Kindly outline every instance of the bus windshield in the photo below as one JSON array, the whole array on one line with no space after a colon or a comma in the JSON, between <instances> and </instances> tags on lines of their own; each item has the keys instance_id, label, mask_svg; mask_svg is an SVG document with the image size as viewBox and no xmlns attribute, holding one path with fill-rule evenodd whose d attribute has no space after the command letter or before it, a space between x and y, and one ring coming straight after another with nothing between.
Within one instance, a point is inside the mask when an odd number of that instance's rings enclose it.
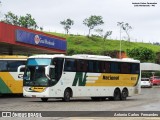
<instances>
[{"instance_id":1,"label":"bus windshield","mask_svg":"<svg viewBox=\"0 0 160 120\"><path fill-rule=\"evenodd\" d=\"M51 63L51 59L47 58L48 59L44 58L46 59L40 58L30 58L32 59L28 59L27 64L29 66L35 66L39 65L37 66L42 65L50 65Z\"/></svg>"},{"instance_id":2,"label":"bus windshield","mask_svg":"<svg viewBox=\"0 0 160 120\"><path fill-rule=\"evenodd\" d=\"M45 68L46 66L51 64L51 59L45 59L39 58L41 59L37 58L30 58L32 59L28 59L26 69L24 75L24 86L48 86L49 82L49 81L45 74Z\"/></svg>"}]
</instances>

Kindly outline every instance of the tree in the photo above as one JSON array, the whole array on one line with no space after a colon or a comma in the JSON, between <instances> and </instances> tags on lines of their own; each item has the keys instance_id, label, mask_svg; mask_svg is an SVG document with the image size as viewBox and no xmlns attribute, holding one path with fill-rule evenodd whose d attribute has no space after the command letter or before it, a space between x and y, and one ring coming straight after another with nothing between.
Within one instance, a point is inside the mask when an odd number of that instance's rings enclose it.
<instances>
[{"instance_id":1,"label":"tree","mask_svg":"<svg viewBox=\"0 0 160 120\"><path fill-rule=\"evenodd\" d=\"M34 18L32 18L31 14L26 14L26 16L20 16L19 21L20 26L23 27L33 29L37 29L38 28L37 23L36 23Z\"/></svg>"},{"instance_id":2,"label":"tree","mask_svg":"<svg viewBox=\"0 0 160 120\"><path fill-rule=\"evenodd\" d=\"M40 27L40 30L43 31L43 27Z\"/></svg>"},{"instance_id":3,"label":"tree","mask_svg":"<svg viewBox=\"0 0 160 120\"><path fill-rule=\"evenodd\" d=\"M7 12L9 13L5 14L4 20L2 20L3 22L14 25L19 25L19 17L13 13L11 12Z\"/></svg>"},{"instance_id":4,"label":"tree","mask_svg":"<svg viewBox=\"0 0 160 120\"><path fill-rule=\"evenodd\" d=\"M124 23L126 24L123 24L122 28L126 33L128 37L128 41L130 41L129 30L133 29L132 28L128 23Z\"/></svg>"},{"instance_id":5,"label":"tree","mask_svg":"<svg viewBox=\"0 0 160 120\"><path fill-rule=\"evenodd\" d=\"M120 26L120 41L121 39L121 29L124 30L127 35L128 39L128 41L130 41L129 30L133 29L132 28L128 23L121 22L117 22L117 26Z\"/></svg>"},{"instance_id":6,"label":"tree","mask_svg":"<svg viewBox=\"0 0 160 120\"><path fill-rule=\"evenodd\" d=\"M150 49L143 47L137 47L139 48L127 49L127 55L132 58L140 60L142 62L154 62L155 60L155 53Z\"/></svg>"},{"instance_id":7,"label":"tree","mask_svg":"<svg viewBox=\"0 0 160 120\"><path fill-rule=\"evenodd\" d=\"M103 36L103 31L104 33L103 29L99 28L100 29L95 29L95 30L104 40L108 38L107 37L111 35L112 33L112 31L106 31L106 32Z\"/></svg>"},{"instance_id":8,"label":"tree","mask_svg":"<svg viewBox=\"0 0 160 120\"><path fill-rule=\"evenodd\" d=\"M104 24L104 23L101 16L91 15L90 17L85 19L83 22L83 24L87 26L89 29L88 37L89 35L90 37L90 33L92 29L95 29L93 28L99 25Z\"/></svg>"},{"instance_id":9,"label":"tree","mask_svg":"<svg viewBox=\"0 0 160 120\"><path fill-rule=\"evenodd\" d=\"M61 25L63 25L65 30L67 34L69 33L69 29L71 29L71 25L75 24L74 23L74 21L68 18L67 20L61 21L60 22Z\"/></svg>"},{"instance_id":10,"label":"tree","mask_svg":"<svg viewBox=\"0 0 160 120\"><path fill-rule=\"evenodd\" d=\"M157 45L160 46L160 43L159 42L155 42L155 44L153 41L153 45Z\"/></svg>"},{"instance_id":11,"label":"tree","mask_svg":"<svg viewBox=\"0 0 160 120\"><path fill-rule=\"evenodd\" d=\"M5 14L4 20L1 20L4 22L10 24L19 26L28 28L33 29L37 29L38 27L36 22L34 18L32 18L31 14L26 14L26 16L20 16L20 17L11 12L7 12L9 13Z\"/></svg>"},{"instance_id":12,"label":"tree","mask_svg":"<svg viewBox=\"0 0 160 120\"><path fill-rule=\"evenodd\" d=\"M107 31L104 35L103 40L104 38L104 40L112 34L112 31Z\"/></svg>"},{"instance_id":13,"label":"tree","mask_svg":"<svg viewBox=\"0 0 160 120\"><path fill-rule=\"evenodd\" d=\"M102 37L103 37L103 29L99 28L100 29L95 29L96 32Z\"/></svg>"}]
</instances>

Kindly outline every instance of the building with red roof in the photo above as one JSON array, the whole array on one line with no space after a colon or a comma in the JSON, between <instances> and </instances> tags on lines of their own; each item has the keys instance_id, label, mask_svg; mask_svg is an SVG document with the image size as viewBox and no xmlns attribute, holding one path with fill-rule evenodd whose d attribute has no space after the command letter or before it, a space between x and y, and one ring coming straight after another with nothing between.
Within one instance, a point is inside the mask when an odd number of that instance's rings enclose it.
<instances>
[{"instance_id":1,"label":"building with red roof","mask_svg":"<svg viewBox=\"0 0 160 120\"><path fill-rule=\"evenodd\" d=\"M52 35L42 32L34 30L29 29L22 27L17 26L4 23L5 22L0 22L0 54L16 55L21 54L25 55L38 54L51 54L60 53L64 54L66 53L67 45L66 39L64 38Z\"/></svg>"}]
</instances>

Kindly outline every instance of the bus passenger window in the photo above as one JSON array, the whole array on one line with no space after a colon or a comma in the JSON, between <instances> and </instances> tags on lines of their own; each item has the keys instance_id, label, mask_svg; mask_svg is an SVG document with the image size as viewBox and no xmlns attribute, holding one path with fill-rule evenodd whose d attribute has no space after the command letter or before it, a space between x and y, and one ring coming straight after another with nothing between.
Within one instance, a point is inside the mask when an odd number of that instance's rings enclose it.
<instances>
[{"instance_id":1,"label":"bus passenger window","mask_svg":"<svg viewBox=\"0 0 160 120\"><path fill-rule=\"evenodd\" d=\"M93 68L93 72L99 73L100 72L99 65L99 61L94 61Z\"/></svg>"},{"instance_id":2,"label":"bus passenger window","mask_svg":"<svg viewBox=\"0 0 160 120\"><path fill-rule=\"evenodd\" d=\"M129 73L130 73L130 64L128 63L121 63L121 73L125 74L126 72L126 74Z\"/></svg>"},{"instance_id":3,"label":"bus passenger window","mask_svg":"<svg viewBox=\"0 0 160 120\"><path fill-rule=\"evenodd\" d=\"M88 72L93 72L93 61L88 61Z\"/></svg>"},{"instance_id":4,"label":"bus passenger window","mask_svg":"<svg viewBox=\"0 0 160 120\"><path fill-rule=\"evenodd\" d=\"M120 67L118 62L112 62L111 65L111 72L114 73L120 73Z\"/></svg>"},{"instance_id":5,"label":"bus passenger window","mask_svg":"<svg viewBox=\"0 0 160 120\"><path fill-rule=\"evenodd\" d=\"M106 73L110 71L110 68L109 63L108 63L104 61L100 61L99 63L99 67L100 73Z\"/></svg>"},{"instance_id":6,"label":"bus passenger window","mask_svg":"<svg viewBox=\"0 0 160 120\"><path fill-rule=\"evenodd\" d=\"M110 63L109 62L105 62L104 67L106 73L109 73L110 71Z\"/></svg>"},{"instance_id":7,"label":"bus passenger window","mask_svg":"<svg viewBox=\"0 0 160 120\"><path fill-rule=\"evenodd\" d=\"M131 66L131 72L132 74L136 74L140 72L139 68L140 70L139 65L138 63L132 63Z\"/></svg>"},{"instance_id":8,"label":"bus passenger window","mask_svg":"<svg viewBox=\"0 0 160 120\"><path fill-rule=\"evenodd\" d=\"M87 65L88 67L87 62L86 60L77 60L77 71L80 72L86 72L87 70Z\"/></svg>"},{"instance_id":9,"label":"bus passenger window","mask_svg":"<svg viewBox=\"0 0 160 120\"><path fill-rule=\"evenodd\" d=\"M104 62L100 61L99 63L99 67L100 73L105 73L105 69Z\"/></svg>"},{"instance_id":10,"label":"bus passenger window","mask_svg":"<svg viewBox=\"0 0 160 120\"><path fill-rule=\"evenodd\" d=\"M76 60L74 59L66 59L65 62L64 71L72 71L72 72L76 71Z\"/></svg>"}]
</instances>

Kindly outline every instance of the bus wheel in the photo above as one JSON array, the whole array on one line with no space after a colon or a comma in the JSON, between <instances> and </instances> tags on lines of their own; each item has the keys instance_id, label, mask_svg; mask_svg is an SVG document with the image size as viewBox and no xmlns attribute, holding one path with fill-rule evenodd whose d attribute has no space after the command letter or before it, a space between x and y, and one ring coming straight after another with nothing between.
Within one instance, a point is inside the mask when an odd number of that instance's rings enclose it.
<instances>
[{"instance_id":1,"label":"bus wheel","mask_svg":"<svg viewBox=\"0 0 160 120\"><path fill-rule=\"evenodd\" d=\"M126 100L128 96L128 91L125 87L122 91L121 96L121 100Z\"/></svg>"},{"instance_id":2,"label":"bus wheel","mask_svg":"<svg viewBox=\"0 0 160 120\"><path fill-rule=\"evenodd\" d=\"M120 100L121 96L120 90L119 89L115 89L114 93L113 100L116 101Z\"/></svg>"},{"instance_id":3,"label":"bus wheel","mask_svg":"<svg viewBox=\"0 0 160 120\"><path fill-rule=\"evenodd\" d=\"M44 102L47 102L48 100L48 98L42 98L40 99Z\"/></svg>"},{"instance_id":4,"label":"bus wheel","mask_svg":"<svg viewBox=\"0 0 160 120\"><path fill-rule=\"evenodd\" d=\"M71 91L68 89L66 89L64 93L64 96L63 101L68 102L70 101L71 95Z\"/></svg>"}]
</instances>

